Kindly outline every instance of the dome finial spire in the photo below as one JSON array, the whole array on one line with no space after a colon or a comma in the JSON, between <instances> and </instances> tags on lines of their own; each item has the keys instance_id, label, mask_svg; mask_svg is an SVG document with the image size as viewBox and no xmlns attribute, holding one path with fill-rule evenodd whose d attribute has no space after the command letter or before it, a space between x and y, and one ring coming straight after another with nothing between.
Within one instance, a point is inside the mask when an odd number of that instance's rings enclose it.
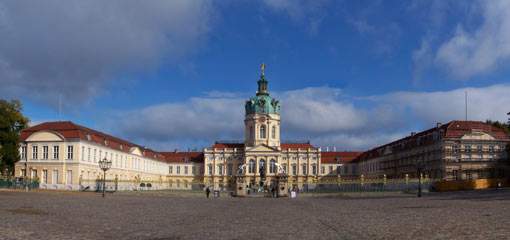
<instances>
[{"instance_id":1,"label":"dome finial spire","mask_svg":"<svg viewBox=\"0 0 510 240\"><path fill-rule=\"evenodd\" d=\"M261 73L262 77L264 74L264 70L266 67L266 66L262 61L261 68Z\"/></svg>"}]
</instances>

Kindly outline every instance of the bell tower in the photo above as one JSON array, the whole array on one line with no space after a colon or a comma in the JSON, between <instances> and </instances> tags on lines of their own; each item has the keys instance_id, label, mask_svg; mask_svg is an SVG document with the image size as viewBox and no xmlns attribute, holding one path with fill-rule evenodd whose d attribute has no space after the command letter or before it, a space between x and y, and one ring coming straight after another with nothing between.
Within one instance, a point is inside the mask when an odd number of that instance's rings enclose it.
<instances>
[{"instance_id":1,"label":"bell tower","mask_svg":"<svg viewBox=\"0 0 510 240\"><path fill-rule=\"evenodd\" d=\"M274 98L270 97L267 88L268 82L264 74L264 70L266 66L262 63L261 68L261 74L258 82L258 89L255 97L248 99L245 104L245 146L252 147L263 144L271 147L280 148L280 102Z\"/></svg>"}]
</instances>

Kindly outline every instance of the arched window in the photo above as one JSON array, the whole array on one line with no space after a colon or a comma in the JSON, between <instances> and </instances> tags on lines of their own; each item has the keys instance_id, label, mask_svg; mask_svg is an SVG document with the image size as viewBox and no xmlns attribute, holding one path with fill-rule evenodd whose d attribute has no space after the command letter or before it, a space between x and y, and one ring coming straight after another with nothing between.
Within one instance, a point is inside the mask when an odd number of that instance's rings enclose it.
<instances>
[{"instance_id":1,"label":"arched window","mask_svg":"<svg viewBox=\"0 0 510 240\"><path fill-rule=\"evenodd\" d=\"M271 159L270 162L270 167L269 165L270 169L270 173L275 173L276 171L276 164L275 166L276 161L275 159Z\"/></svg>"},{"instance_id":2,"label":"arched window","mask_svg":"<svg viewBox=\"0 0 510 240\"><path fill-rule=\"evenodd\" d=\"M260 138L266 138L266 128L264 125L260 127Z\"/></svg>"},{"instance_id":3,"label":"arched window","mask_svg":"<svg viewBox=\"0 0 510 240\"><path fill-rule=\"evenodd\" d=\"M249 173L255 173L255 161L254 159L250 159L249 164Z\"/></svg>"},{"instance_id":4,"label":"arched window","mask_svg":"<svg viewBox=\"0 0 510 240\"><path fill-rule=\"evenodd\" d=\"M254 129L252 125L250 128L250 139L254 139Z\"/></svg>"},{"instance_id":5,"label":"arched window","mask_svg":"<svg viewBox=\"0 0 510 240\"><path fill-rule=\"evenodd\" d=\"M272 128L272 139L275 139L276 137L276 128L274 125Z\"/></svg>"},{"instance_id":6,"label":"arched window","mask_svg":"<svg viewBox=\"0 0 510 240\"><path fill-rule=\"evenodd\" d=\"M260 161L259 159L259 172L262 167L264 168L264 171L267 171L266 168L267 170L266 163L265 159L261 159Z\"/></svg>"}]
</instances>

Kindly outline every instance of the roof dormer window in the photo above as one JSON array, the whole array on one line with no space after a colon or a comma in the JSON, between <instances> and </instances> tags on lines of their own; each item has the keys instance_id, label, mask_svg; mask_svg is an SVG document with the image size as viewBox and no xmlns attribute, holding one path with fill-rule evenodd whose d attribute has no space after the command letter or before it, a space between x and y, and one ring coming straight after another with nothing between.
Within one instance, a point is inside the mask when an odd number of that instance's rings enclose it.
<instances>
[{"instance_id":1,"label":"roof dormer window","mask_svg":"<svg viewBox=\"0 0 510 240\"><path fill-rule=\"evenodd\" d=\"M90 141L91 139L91 137L89 133L86 133L87 140Z\"/></svg>"},{"instance_id":2,"label":"roof dormer window","mask_svg":"<svg viewBox=\"0 0 510 240\"><path fill-rule=\"evenodd\" d=\"M108 145L107 140L108 139L104 139L104 145Z\"/></svg>"}]
</instances>

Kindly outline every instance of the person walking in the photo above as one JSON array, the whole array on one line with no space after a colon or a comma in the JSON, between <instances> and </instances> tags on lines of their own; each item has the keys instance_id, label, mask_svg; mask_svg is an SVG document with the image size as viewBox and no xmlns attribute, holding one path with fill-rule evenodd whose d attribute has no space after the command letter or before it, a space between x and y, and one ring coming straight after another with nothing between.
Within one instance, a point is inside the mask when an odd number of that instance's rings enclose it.
<instances>
[{"instance_id":1,"label":"person walking","mask_svg":"<svg viewBox=\"0 0 510 240\"><path fill-rule=\"evenodd\" d=\"M275 186L272 186L271 193L272 191L272 197L276 197L275 191L276 192Z\"/></svg>"},{"instance_id":2,"label":"person walking","mask_svg":"<svg viewBox=\"0 0 510 240\"><path fill-rule=\"evenodd\" d=\"M210 192L210 188L208 187L206 187L206 197L209 198Z\"/></svg>"}]
</instances>

